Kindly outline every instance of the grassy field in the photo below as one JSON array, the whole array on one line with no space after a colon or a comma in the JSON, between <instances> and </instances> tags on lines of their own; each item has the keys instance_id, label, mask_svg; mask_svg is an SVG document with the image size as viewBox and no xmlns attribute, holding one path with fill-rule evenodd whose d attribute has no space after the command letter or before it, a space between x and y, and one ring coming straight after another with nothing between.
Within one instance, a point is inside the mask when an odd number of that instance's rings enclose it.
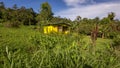
<instances>
[{"instance_id":1,"label":"grassy field","mask_svg":"<svg viewBox=\"0 0 120 68\"><path fill-rule=\"evenodd\" d=\"M120 68L120 57L116 54L115 50L111 47L112 41L113 40L108 39L104 39L98 38L96 42L96 46L94 46L92 45L90 37L88 36L73 34L64 35L62 34L44 34L38 31L33 29L33 26L30 27L30 26L27 27L23 26L19 28L6 28L0 25L0 68Z\"/></svg>"}]
</instances>

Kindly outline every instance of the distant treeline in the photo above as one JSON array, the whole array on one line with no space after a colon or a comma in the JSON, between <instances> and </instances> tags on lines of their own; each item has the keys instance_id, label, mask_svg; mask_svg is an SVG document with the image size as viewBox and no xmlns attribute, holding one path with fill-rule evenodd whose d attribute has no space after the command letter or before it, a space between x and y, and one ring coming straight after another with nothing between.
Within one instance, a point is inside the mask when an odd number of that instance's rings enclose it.
<instances>
[{"instance_id":1,"label":"distant treeline","mask_svg":"<svg viewBox=\"0 0 120 68\"><path fill-rule=\"evenodd\" d=\"M53 13L51 9L51 6L46 2L41 5L40 10L42 10L38 13L37 13L32 9L34 8L26 8L25 6L17 7L17 4L14 4L12 8L6 7L5 6L3 2L0 2L0 23L8 23L7 26L9 25L10 26L26 25L34 25L38 24L51 23L61 21L67 21L67 22L71 21L65 18L55 17L54 18Z\"/></svg>"}]
</instances>

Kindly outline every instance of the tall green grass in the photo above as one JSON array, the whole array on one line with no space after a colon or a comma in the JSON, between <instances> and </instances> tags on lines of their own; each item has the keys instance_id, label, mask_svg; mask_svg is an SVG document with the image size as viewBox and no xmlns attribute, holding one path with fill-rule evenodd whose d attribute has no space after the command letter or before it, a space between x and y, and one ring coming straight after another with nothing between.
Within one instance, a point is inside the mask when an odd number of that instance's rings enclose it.
<instances>
[{"instance_id":1,"label":"tall green grass","mask_svg":"<svg viewBox=\"0 0 120 68\"><path fill-rule=\"evenodd\" d=\"M67 35L59 34L45 34L30 28L32 27L24 27L24 26L20 28L8 28L0 27L0 68L119 68L120 66L120 57L116 54L114 50L110 45L112 43L110 43L111 41L107 39L98 39L97 41L97 45L95 46L92 45L91 42L90 38L82 35L72 34Z\"/></svg>"}]
</instances>

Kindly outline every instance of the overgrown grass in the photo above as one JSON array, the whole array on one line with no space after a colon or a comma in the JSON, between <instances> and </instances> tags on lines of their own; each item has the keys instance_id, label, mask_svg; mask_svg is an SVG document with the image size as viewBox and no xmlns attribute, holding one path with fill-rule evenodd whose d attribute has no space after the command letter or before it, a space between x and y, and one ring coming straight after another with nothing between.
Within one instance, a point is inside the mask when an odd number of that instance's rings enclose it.
<instances>
[{"instance_id":1,"label":"overgrown grass","mask_svg":"<svg viewBox=\"0 0 120 68\"><path fill-rule=\"evenodd\" d=\"M92 45L91 42L90 38L82 35L72 34L67 35L57 34L43 34L40 32L35 30L30 27L25 27L23 26L19 28L5 28L1 26L0 27L0 68L120 68L120 57L116 54L114 50L111 46L111 43L112 41L108 39L104 39L98 38L98 39L95 46Z\"/></svg>"}]
</instances>

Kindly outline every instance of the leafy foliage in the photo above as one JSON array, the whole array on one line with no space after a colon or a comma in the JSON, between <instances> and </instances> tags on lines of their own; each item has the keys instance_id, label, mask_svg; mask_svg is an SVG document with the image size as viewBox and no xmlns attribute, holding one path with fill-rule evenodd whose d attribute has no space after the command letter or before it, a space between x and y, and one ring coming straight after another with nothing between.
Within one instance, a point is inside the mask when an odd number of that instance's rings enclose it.
<instances>
[{"instance_id":1,"label":"leafy foliage","mask_svg":"<svg viewBox=\"0 0 120 68\"><path fill-rule=\"evenodd\" d=\"M10 27L12 23L13 24L17 23L16 24L23 25L21 24L26 25L33 25L31 24L35 25L36 23L35 19L36 15L36 13L32 10L34 9L30 8L26 9L23 5L21 8L18 8L16 4L12 6L14 7L12 8L7 8L3 7L3 1L2 4L0 6L0 20L3 24L3 22L9 22L7 21L12 22L7 24L10 24ZM15 26L17 27L18 25ZM14 26L16 25L12 25Z\"/></svg>"},{"instance_id":2,"label":"leafy foliage","mask_svg":"<svg viewBox=\"0 0 120 68\"><path fill-rule=\"evenodd\" d=\"M51 20L53 16L52 9L51 11L51 6L46 2L41 5L41 10L37 17L36 18L38 22L40 22L44 21L46 24L46 22Z\"/></svg>"},{"instance_id":3,"label":"leafy foliage","mask_svg":"<svg viewBox=\"0 0 120 68\"><path fill-rule=\"evenodd\" d=\"M114 43L113 46L120 46L120 35L117 35L113 40Z\"/></svg>"},{"instance_id":4,"label":"leafy foliage","mask_svg":"<svg viewBox=\"0 0 120 68\"><path fill-rule=\"evenodd\" d=\"M59 68L75 68L73 67L80 68L88 67L97 68L108 68L106 67L113 68L119 68L119 60L120 60L118 55L114 53L114 51L110 46L108 43L104 42L106 40L102 40L104 41L98 39L99 41L103 41L101 42L97 42L97 44L99 43L99 45L95 46L92 46L90 41L89 38L83 38L87 36L83 36L75 34L64 35L62 34L52 34L46 35L41 33L37 31L33 31L30 27L23 27L20 29L16 29L0 27L0 29L2 29L2 31L0 31L0 50L0 67L3 68L3 67L8 68L10 67L15 68L17 67L22 68L33 68L33 67L37 68L42 67L42 68L46 67L50 68L50 67L54 68L58 67ZM6 31L3 30L4 28Z\"/></svg>"}]
</instances>

